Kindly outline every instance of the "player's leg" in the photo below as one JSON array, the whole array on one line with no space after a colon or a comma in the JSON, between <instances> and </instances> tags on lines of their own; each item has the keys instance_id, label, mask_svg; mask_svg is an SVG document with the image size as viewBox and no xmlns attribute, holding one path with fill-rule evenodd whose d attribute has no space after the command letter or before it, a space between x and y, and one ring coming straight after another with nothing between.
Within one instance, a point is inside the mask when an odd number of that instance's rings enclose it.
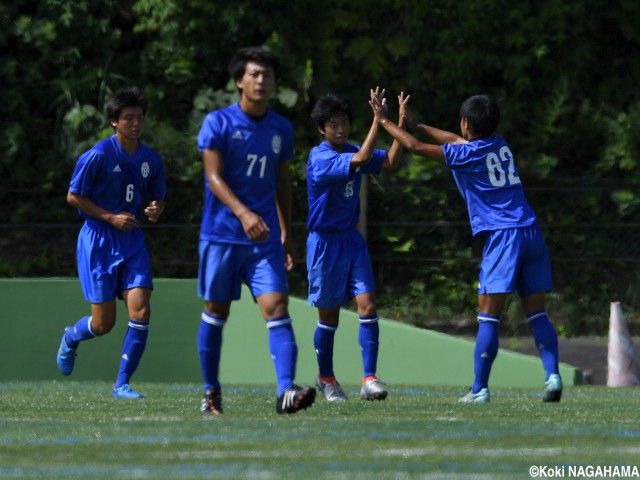
<instances>
[{"instance_id":1,"label":"player's leg","mask_svg":"<svg viewBox=\"0 0 640 480\"><path fill-rule=\"evenodd\" d=\"M65 375L71 375L75 364L76 350L81 342L107 333L114 327L116 316L117 275L113 274L120 260L112 254L110 237L106 228L99 228L85 224L79 233L76 252L79 278L85 299L91 303L91 316L84 316L73 325L65 327L57 354L57 364L60 371Z\"/></svg>"},{"instance_id":2,"label":"player's leg","mask_svg":"<svg viewBox=\"0 0 640 480\"><path fill-rule=\"evenodd\" d=\"M334 341L339 324L340 307L349 301L347 290L348 277L350 270L350 260L342 248L341 236L337 234L325 235L311 232L307 241L307 261L309 288L308 303L318 308L318 318L317 325L314 335L314 345L318 366L318 374L315 380L316 385L328 401L343 401L347 398L335 376L333 361Z\"/></svg>"},{"instance_id":3,"label":"player's leg","mask_svg":"<svg viewBox=\"0 0 640 480\"><path fill-rule=\"evenodd\" d=\"M467 403L488 402L490 398L488 384L493 363L498 354L499 344L499 333L500 319L508 294L515 290L515 274L518 262L518 244L513 240L517 229L505 229L490 233L487 237L480 269L478 292L478 329L474 354L474 381L470 392L459 401Z\"/></svg>"},{"instance_id":4,"label":"player's leg","mask_svg":"<svg viewBox=\"0 0 640 480\"><path fill-rule=\"evenodd\" d=\"M545 305L545 292L552 290L552 279L549 255L543 236L536 224L528 228L522 230L523 242L525 246L520 274L518 281L518 290L520 294L522 306L528 322L532 330L534 339L540 355L545 373L545 392L543 396L543 401L559 401L562 393L562 383L559 373L559 352L557 332L548 317Z\"/></svg>"},{"instance_id":5,"label":"player's leg","mask_svg":"<svg viewBox=\"0 0 640 480\"><path fill-rule=\"evenodd\" d=\"M359 327L358 340L362 355L363 371L363 377L361 385L360 398L366 400L385 400L388 394L386 385L376 377L379 348L379 337L380 333L375 298L375 283L371 261L366 243L359 231L354 230L347 239L344 247L352 261L348 283L348 290L349 296L355 298L359 319Z\"/></svg>"},{"instance_id":6,"label":"player's leg","mask_svg":"<svg viewBox=\"0 0 640 480\"><path fill-rule=\"evenodd\" d=\"M288 290L284 248L279 245L275 247L267 246L257 246L253 248L252 258L247 264L245 271L245 280L257 302L268 329L269 347L275 369L277 382L277 394L276 409L277 413L294 413L311 405L315 399L316 390L312 387L306 387L302 388L294 384L298 351L291 320L288 309Z\"/></svg>"},{"instance_id":7,"label":"player's leg","mask_svg":"<svg viewBox=\"0 0 640 480\"><path fill-rule=\"evenodd\" d=\"M131 377L137 369L146 348L149 330L151 289L135 287L124 291L122 295L129 317L128 327L123 342L119 370L114 387L114 398L142 398L141 394L130 389L129 385Z\"/></svg>"},{"instance_id":8,"label":"player's leg","mask_svg":"<svg viewBox=\"0 0 640 480\"><path fill-rule=\"evenodd\" d=\"M218 414L223 413L221 385L219 379L219 372L223 335L223 330L229 316L232 301L240 298L241 288L241 279L238 273L238 259L240 246L201 241L199 248L200 259L199 268L198 293L205 300L197 337L197 345L203 381L203 391L204 395L201 405L201 412L205 413Z\"/></svg>"},{"instance_id":9,"label":"player's leg","mask_svg":"<svg viewBox=\"0 0 640 480\"><path fill-rule=\"evenodd\" d=\"M335 376L333 365L334 339L339 323L340 307L336 308L318 309L318 314L319 318L316 329L314 333L314 345L318 366L318 374L315 381L316 385L328 401L344 401L348 400Z\"/></svg>"},{"instance_id":10,"label":"player's leg","mask_svg":"<svg viewBox=\"0 0 640 480\"><path fill-rule=\"evenodd\" d=\"M59 370L65 375L71 375L75 364L76 351L81 341L89 340L97 336L101 336L109 332L114 327L116 316L116 299L107 302L92 303L91 308L91 316L85 316L80 319L73 325L65 327L57 355L57 362Z\"/></svg>"},{"instance_id":11,"label":"player's leg","mask_svg":"<svg viewBox=\"0 0 640 480\"><path fill-rule=\"evenodd\" d=\"M132 390L129 386L131 376L136 370L145 351L148 337L151 312L150 300L153 288L150 257L144 243L142 231L135 230L126 236L117 231L119 252L124 260L118 265L117 275L118 281L117 292L124 301L128 314L128 326L123 343L120 366L113 392L114 398L123 398L132 399L143 398L142 394Z\"/></svg>"},{"instance_id":12,"label":"player's leg","mask_svg":"<svg viewBox=\"0 0 640 480\"><path fill-rule=\"evenodd\" d=\"M499 346L499 333L500 317L508 294L484 294L478 296L479 313L477 318L478 322L478 328L474 353L474 382L471 390L471 394L476 395L484 389L488 390L489 379L493 363L498 354Z\"/></svg>"},{"instance_id":13,"label":"player's leg","mask_svg":"<svg viewBox=\"0 0 640 480\"><path fill-rule=\"evenodd\" d=\"M363 376L360 394L360 398L366 400L385 400L388 395L387 386L376 377L379 348L379 325L374 298L375 296L374 291L358 294L355 298L358 310L359 322L359 327L358 340L362 356L363 372Z\"/></svg>"}]
</instances>

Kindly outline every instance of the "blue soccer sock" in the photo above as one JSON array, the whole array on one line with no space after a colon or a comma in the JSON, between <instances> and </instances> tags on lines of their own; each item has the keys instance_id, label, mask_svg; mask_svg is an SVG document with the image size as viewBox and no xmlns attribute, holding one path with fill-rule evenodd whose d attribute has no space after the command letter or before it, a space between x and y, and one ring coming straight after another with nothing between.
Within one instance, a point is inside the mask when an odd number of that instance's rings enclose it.
<instances>
[{"instance_id":1,"label":"blue soccer sock","mask_svg":"<svg viewBox=\"0 0 640 480\"><path fill-rule=\"evenodd\" d=\"M118 388L125 384L128 384L131 377L136 370L146 347L148 333L149 323L129 320L129 326L123 342L121 362L119 372L116 380L115 387Z\"/></svg>"},{"instance_id":2,"label":"blue soccer sock","mask_svg":"<svg viewBox=\"0 0 640 480\"><path fill-rule=\"evenodd\" d=\"M292 387L294 383L297 355L298 352L290 317L286 316L272 319L266 322L269 334L269 343L270 353L274 364L277 381L277 394L279 398L286 389Z\"/></svg>"},{"instance_id":3,"label":"blue soccer sock","mask_svg":"<svg viewBox=\"0 0 640 480\"><path fill-rule=\"evenodd\" d=\"M491 371L492 365L497 355L499 347L499 317L480 312L478 315L478 321L479 325L474 353L474 369L475 379L472 388L472 393L477 393L483 388L488 388L488 383Z\"/></svg>"},{"instance_id":4,"label":"blue soccer sock","mask_svg":"<svg viewBox=\"0 0 640 480\"><path fill-rule=\"evenodd\" d=\"M91 326L92 316L86 316L79 319L76 323L65 335L65 342L69 348L76 349L81 341L90 339L95 337L96 335L93 331Z\"/></svg>"},{"instance_id":5,"label":"blue soccer sock","mask_svg":"<svg viewBox=\"0 0 640 480\"><path fill-rule=\"evenodd\" d=\"M218 317L203 311L197 339L197 343L202 375L204 380L204 391L211 390L217 392L221 392L221 387L219 380L219 367L221 355L222 339L223 328L226 323L227 319Z\"/></svg>"},{"instance_id":6,"label":"blue soccer sock","mask_svg":"<svg viewBox=\"0 0 640 480\"><path fill-rule=\"evenodd\" d=\"M325 324L318 320L317 327L314 336L314 345L317 356L317 361L319 369L319 376L323 378L329 378L334 377L333 362L334 339L337 326Z\"/></svg>"},{"instance_id":7,"label":"blue soccer sock","mask_svg":"<svg viewBox=\"0 0 640 480\"><path fill-rule=\"evenodd\" d=\"M359 317L360 322L358 339L362 355L364 378L376 375L379 344L379 328L377 315L370 317Z\"/></svg>"},{"instance_id":8,"label":"blue soccer sock","mask_svg":"<svg viewBox=\"0 0 640 480\"><path fill-rule=\"evenodd\" d=\"M546 373L546 381L550 375L559 373L559 352L557 332L549 320L546 311L533 312L527 316L527 320L533 331L533 335Z\"/></svg>"}]
</instances>

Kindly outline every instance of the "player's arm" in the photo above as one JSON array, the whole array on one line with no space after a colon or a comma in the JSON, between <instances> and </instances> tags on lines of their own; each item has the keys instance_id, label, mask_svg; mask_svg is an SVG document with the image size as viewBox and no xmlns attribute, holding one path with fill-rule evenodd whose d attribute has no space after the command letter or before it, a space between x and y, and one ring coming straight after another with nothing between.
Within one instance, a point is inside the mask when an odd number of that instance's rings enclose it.
<instances>
[{"instance_id":1,"label":"player's arm","mask_svg":"<svg viewBox=\"0 0 640 480\"><path fill-rule=\"evenodd\" d=\"M402 144L394 138L392 145L381 167L382 170L387 170L392 171L398 168L403 150ZM398 126L404 130L406 121L404 114L409 96L405 97L402 91L398 97L399 105L399 115Z\"/></svg>"},{"instance_id":2,"label":"player's arm","mask_svg":"<svg viewBox=\"0 0 640 480\"><path fill-rule=\"evenodd\" d=\"M440 163L444 163L445 159L442 147L435 145L423 143L410 134L388 119L385 107L377 96L372 95L370 104L374 112L375 117L380 125L404 147L409 151L415 154L423 157L432 159Z\"/></svg>"},{"instance_id":3,"label":"player's arm","mask_svg":"<svg viewBox=\"0 0 640 480\"><path fill-rule=\"evenodd\" d=\"M247 206L241 202L226 182L223 175L224 169L223 154L220 150L203 149L203 162L208 185L211 191L222 203L228 207L241 222L244 230L250 240L259 242L267 240L269 233L268 227L262 218L249 210Z\"/></svg>"},{"instance_id":4,"label":"player's arm","mask_svg":"<svg viewBox=\"0 0 640 480\"><path fill-rule=\"evenodd\" d=\"M113 213L99 206L88 197L68 192L67 195L67 202L71 205L90 216L108 223L121 230L128 231L138 227L138 220L132 213L126 212Z\"/></svg>"},{"instance_id":5,"label":"player's arm","mask_svg":"<svg viewBox=\"0 0 640 480\"><path fill-rule=\"evenodd\" d=\"M351 169L352 171L359 167L366 165L371 161L376 142L379 129L379 125L374 116L370 129L364 141L361 145L359 151L352 156L351 165ZM371 89L371 96L375 95L381 97L381 104L386 110L386 102L384 98L384 88L381 92L378 86L375 91Z\"/></svg>"},{"instance_id":6,"label":"player's arm","mask_svg":"<svg viewBox=\"0 0 640 480\"><path fill-rule=\"evenodd\" d=\"M410 96L406 96L404 108L400 115L405 119L408 129L419 132L429 137L437 144L450 144L467 143L467 141L461 136L454 133L433 127L418 121L413 113L406 104Z\"/></svg>"},{"instance_id":7,"label":"player's arm","mask_svg":"<svg viewBox=\"0 0 640 480\"><path fill-rule=\"evenodd\" d=\"M278 210L278 214L281 232L281 240L286 252L285 267L289 272L294 266L295 255L293 239L291 226L292 222L292 194L290 177L289 172L289 160L281 163L279 167L276 191L276 205Z\"/></svg>"}]
</instances>

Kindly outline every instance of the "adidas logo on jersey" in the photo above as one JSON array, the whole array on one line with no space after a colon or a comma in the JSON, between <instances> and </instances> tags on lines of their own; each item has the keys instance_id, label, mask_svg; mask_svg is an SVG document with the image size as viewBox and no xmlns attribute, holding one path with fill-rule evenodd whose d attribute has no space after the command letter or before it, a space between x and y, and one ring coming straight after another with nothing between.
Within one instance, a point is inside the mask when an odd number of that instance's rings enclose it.
<instances>
[{"instance_id":1,"label":"adidas logo on jersey","mask_svg":"<svg viewBox=\"0 0 640 480\"><path fill-rule=\"evenodd\" d=\"M120 173L122 171L119 165L116 165L113 170L114 173Z\"/></svg>"},{"instance_id":2,"label":"adidas logo on jersey","mask_svg":"<svg viewBox=\"0 0 640 480\"><path fill-rule=\"evenodd\" d=\"M243 140L244 138L241 132L240 131L236 131L232 136L232 139L237 140Z\"/></svg>"}]
</instances>

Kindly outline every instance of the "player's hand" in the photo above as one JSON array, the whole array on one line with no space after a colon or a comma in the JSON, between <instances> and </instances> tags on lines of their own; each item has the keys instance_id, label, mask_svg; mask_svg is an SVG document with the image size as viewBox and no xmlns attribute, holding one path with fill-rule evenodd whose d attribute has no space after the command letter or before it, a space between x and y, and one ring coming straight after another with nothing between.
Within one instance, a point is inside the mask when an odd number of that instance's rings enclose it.
<instances>
[{"instance_id":1,"label":"player's hand","mask_svg":"<svg viewBox=\"0 0 640 480\"><path fill-rule=\"evenodd\" d=\"M269 239L269 230L268 226L260 216L248 210L237 217L240 219L244 230L247 236L251 241L258 242L263 242Z\"/></svg>"},{"instance_id":2,"label":"player's hand","mask_svg":"<svg viewBox=\"0 0 640 480\"><path fill-rule=\"evenodd\" d=\"M374 113L376 120L380 121L387 118L387 107L385 95L385 89L380 90L380 87L376 87L376 90L370 89L370 99L369 103Z\"/></svg>"},{"instance_id":3,"label":"player's hand","mask_svg":"<svg viewBox=\"0 0 640 480\"><path fill-rule=\"evenodd\" d=\"M164 209L164 207L159 201L153 200L155 201L150 202L149 207L145 208L144 212L150 222L156 223Z\"/></svg>"},{"instance_id":4,"label":"player's hand","mask_svg":"<svg viewBox=\"0 0 640 480\"><path fill-rule=\"evenodd\" d=\"M294 268L296 255L295 246L293 242L287 239L283 243L285 250L285 267L287 271L291 271Z\"/></svg>"},{"instance_id":5,"label":"player's hand","mask_svg":"<svg viewBox=\"0 0 640 480\"><path fill-rule=\"evenodd\" d=\"M139 226L139 223L136 217L132 213L126 212L118 212L120 213L113 214L110 218L109 223L115 227L121 230L125 231L129 231Z\"/></svg>"},{"instance_id":6,"label":"player's hand","mask_svg":"<svg viewBox=\"0 0 640 480\"><path fill-rule=\"evenodd\" d=\"M400 92L402 93L398 96L399 108L399 114L400 120L404 120L404 121L409 129L415 129L418 122L416 118L407 105L410 98L410 94L405 96L404 92Z\"/></svg>"},{"instance_id":7,"label":"player's hand","mask_svg":"<svg viewBox=\"0 0 640 480\"><path fill-rule=\"evenodd\" d=\"M405 95L403 91L398 95L399 115L399 119L398 124L410 123L407 117L411 115L411 113L408 108L408 102L410 98L410 95Z\"/></svg>"}]
</instances>

